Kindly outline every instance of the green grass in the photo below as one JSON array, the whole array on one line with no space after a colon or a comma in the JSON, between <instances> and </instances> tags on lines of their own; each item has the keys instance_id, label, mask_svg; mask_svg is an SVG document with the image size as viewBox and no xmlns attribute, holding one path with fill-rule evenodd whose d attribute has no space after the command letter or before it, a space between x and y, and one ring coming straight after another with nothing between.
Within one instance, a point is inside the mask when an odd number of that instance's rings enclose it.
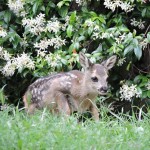
<instances>
[{"instance_id":1,"label":"green grass","mask_svg":"<svg viewBox=\"0 0 150 150\"><path fill-rule=\"evenodd\" d=\"M24 112L19 112L18 110L12 109L12 113L10 114L9 110L0 111L0 150L21 150L19 149L26 150L150 150L150 125L148 117L146 117L141 121L137 121L133 116L128 122L125 118L121 121L117 119L109 119L112 117L104 116L101 120L97 122L89 120L84 122L78 123L76 117L71 116L67 118L54 116L44 110L40 111L35 114L31 116L26 115Z\"/></svg>"}]
</instances>

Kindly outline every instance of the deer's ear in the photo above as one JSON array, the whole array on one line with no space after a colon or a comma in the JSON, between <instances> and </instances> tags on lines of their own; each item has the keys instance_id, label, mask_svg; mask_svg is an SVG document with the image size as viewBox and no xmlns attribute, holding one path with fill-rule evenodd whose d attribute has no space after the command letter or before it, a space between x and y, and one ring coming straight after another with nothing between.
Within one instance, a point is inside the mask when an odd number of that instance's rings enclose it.
<instances>
[{"instance_id":1,"label":"deer's ear","mask_svg":"<svg viewBox=\"0 0 150 150\"><path fill-rule=\"evenodd\" d=\"M89 68L93 65L90 60L86 57L84 53L80 52L79 55L79 61L81 65L84 69L91 69Z\"/></svg>"},{"instance_id":2,"label":"deer's ear","mask_svg":"<svg viewBox=\"0 0 150 150\"><path fill-rule=\"evenodd\" d=\"M109 70L114 66L117 59L117 57L118 56L114 55L112 56L108 59L102 62L101 65L105 66L107 70Z\"/></svg>"}]
</instances>

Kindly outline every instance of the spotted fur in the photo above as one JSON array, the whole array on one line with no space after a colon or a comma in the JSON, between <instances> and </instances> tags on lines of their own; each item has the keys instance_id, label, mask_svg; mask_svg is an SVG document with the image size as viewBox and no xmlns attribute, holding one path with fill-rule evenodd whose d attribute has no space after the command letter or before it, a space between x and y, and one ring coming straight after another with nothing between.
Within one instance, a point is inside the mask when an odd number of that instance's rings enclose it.
<instances>
[{"instance_id":1,"label":"spotted fur","mask_svg":"<svg viewBox=\"0 0 150 150\"><path fill-rule=\"evenodd\" d=\"M92 64L88 58L82 53L79 54L80 62L81 66L84 68L84 72L83 72L76 70L70 71L70 72L54 74L46 77L40 78L30 85L27 90L24 96L23 95L23 99L25 106L25 107L28 113L34 113L35 110L38 109L45 107L48 107L52 113L62 113L68 115L69 115L74 111L84 112L89 109L92 113L94 119L97 120L99 119L98 111L95 104L95 98L96 98L98 94L104 95L106 92L108 86L107 84L108 70L112 68L114 65L116 61L116 56L113 56L108 59L100 64Z\"/></svg>"}]
</instances>

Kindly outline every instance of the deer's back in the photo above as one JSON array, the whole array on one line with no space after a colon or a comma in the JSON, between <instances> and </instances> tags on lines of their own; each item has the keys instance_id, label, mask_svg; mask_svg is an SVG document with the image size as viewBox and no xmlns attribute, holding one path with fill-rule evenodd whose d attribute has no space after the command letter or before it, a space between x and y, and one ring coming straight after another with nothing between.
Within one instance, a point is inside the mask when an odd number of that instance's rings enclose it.
<instances>
[{"instance_id":1,"label":"deer's back","mask_svg":"<svg viewBox=\"0 0 150 150\"><path fill-rule=\"evenodd\" d=\"M45 77L43 77L38 79L28 87L26 94L26 95L30 95L31 102L34 103L35 103L49 99L50 102L57 93L57 91L60 91L64 93L65 94L71 94L73 92L72 88L74 88L80 84L79 82L81 81L83 77L83 73L77 70L76 70L64 73L61 73L55 74Z\"/></svg>"}]
</instances>

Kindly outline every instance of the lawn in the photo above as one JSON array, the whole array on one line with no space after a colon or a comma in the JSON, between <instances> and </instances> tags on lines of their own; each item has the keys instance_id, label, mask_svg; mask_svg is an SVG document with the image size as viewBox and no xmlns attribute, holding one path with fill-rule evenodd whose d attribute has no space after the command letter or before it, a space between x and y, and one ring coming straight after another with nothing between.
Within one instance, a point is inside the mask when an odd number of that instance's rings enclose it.
<instances>
[{"instance_id":1,"label":"lawn","mask_svg":"<svg viewBox=\"0 0 150 150\"><path fill-rule=\"evenodd\" d=\"M128 120L121 117L122 119L113 118L108 116L104 116L97 122L87 119L84 123L82 122L78 123L77 118L73 116L67 117L59 116L54 116L47 112L46 110L40 111L33 115L29 116L23 111L18 112L18 109L10 108L0 112L0 150L62 150L150 150L150 125L148 115L144 117L143 121L139 121L132 117Z\"/></svg>"}]
</instances>

